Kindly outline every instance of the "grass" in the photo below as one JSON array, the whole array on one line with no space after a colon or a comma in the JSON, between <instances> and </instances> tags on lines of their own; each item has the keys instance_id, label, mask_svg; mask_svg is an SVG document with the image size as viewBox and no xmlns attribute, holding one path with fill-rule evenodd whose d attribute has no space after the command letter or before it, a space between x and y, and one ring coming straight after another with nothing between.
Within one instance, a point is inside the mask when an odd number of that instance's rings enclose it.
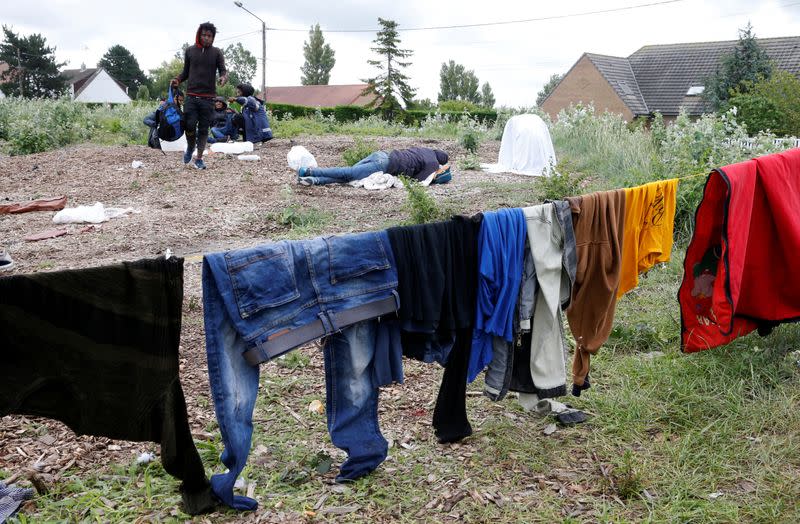
<instances>
[{"instance_id":1,"label":"grass","mask_svg":"<svg viewBox=\"0 0 800 524\"><path fill-rule=\"evenodd\" d=\"M476 434L458 446L437 444L427 423L433 404L417 403L407 396L420 385L412 379L423 370L422 364L406 362L407 385L388 388L381 401L395 404L394 414L421 407L429 411L415 423L398 424L383 420L384 435L393 441L389 459L374 474L346 486L330 485L334 472L317 471L320 453L339 465L345 455L330 445L324 416L307 410L311 401L326 399L317 349L299 351L263 368L256 410L253 449L244 475L267 514L282 514L291 520L432 522L456 518L469 522L797 522L800 518L800 409L800 367L786 355L800 343L800 326L782 326L766 339L748 335L727 347L689 355L679 353L675 293L679 282L682 253L678 252L666 267L654 269L638 288L619 300L613 338L592 361L593 388L568 402L592 414L588 424L559 429L549 437L541 432L549 422L524 413L513 399L494 404L478 394L468 396L468 410ZM165 522L180 522L188 517L178 512L177 483L158 466L112 465L110 472L68 477L55 491L37 501L38 513L19 522L71 520L124 522L142 517ZM220 441L197 442L207 469L220 473ZM210 522L226 522L240 516L233 511L223 511L210 517ZM470 391L480 392L480 380L470 386ZM407 437L409 447L397 444ZM206 430L218 432L213 422Z\"/></svg>"},{"instance_id":2,"label":"grass","mask_svg":"<svg viewBox=\"0 0 800 524\"><path fill-rule=\"evenodd\" d=\"M683 246L677 245L671 262L651 270L636 289L619 299L610 340L592 360L592 389L567 401L591 415L587 424L559 428L549 437L542 432L550 422L525 413L513 398L494 404L481 395L481 380L469 386L468 411L476 434L458 445L438 445L429 423L441 369L405 361L406 384L383 389L380 408L384 435L392 442L389 458L374 474L342 487L331 484L336 471L325 471L325 455L340 465L345 455L330 444L324 415L308 410L310 403L326 399L319 350L302 349L262 368L260 392L255 412L253 449L243 476L252 485L265 517L292 521L433 522L462 520L466 522L800 522L800 367L796 350L800 344L800 325L783 325L767 338L750 335L724 347L686 356L680 352L677 291L682 275ZM553 129L562 176L553 180L484 178L436 200L428 192L411 201L416 220L423 222L453 211L475 212L476 201L485 209L533 205L545 198L627 185L647 179L683 174L663 172L656 145L647 135L605 119L581 121L578 115L570 120L574 125ZM87 474L68 470L50 493L37 499L36 513L20 515L20 522L79 521L137 521L183 522L189 517L178 510L178 484L157 465L113 464ZM331 230L333 217L326 210L301 204L288 187L276 212L256 218L255 228L269 228L273 238L306 238ZM436 133L459 137L457 124L433 121L428 127L413 131L364 120L347 128L350 134ZM218 457L222 450L215 421L204 428L217 437L196 443L209 473L224 471ZM283 132L323 132L333 123L313 118L279 122ZM211 522L228 522L242 515L224 510L207 518ZM199 320L201 307L191 297L185 314Z\"/></svg>"}]
</instances>

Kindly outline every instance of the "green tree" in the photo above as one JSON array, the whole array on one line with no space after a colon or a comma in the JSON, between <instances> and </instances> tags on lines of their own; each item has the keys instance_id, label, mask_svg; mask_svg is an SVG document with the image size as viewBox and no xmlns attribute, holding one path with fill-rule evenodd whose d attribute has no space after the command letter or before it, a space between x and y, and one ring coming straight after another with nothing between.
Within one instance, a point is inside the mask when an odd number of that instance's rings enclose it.
<instances>
[{"instance_id":1,"label":"green tree","mask_svg":"<svg viewBox=\"0 0 800 524\"><path fill-rule=\"evenodd\" d=\"M185 55L186 49L188 49L190 45L189 43L183 43L180 50L175 53L174 57L183 60Z\"/></svg>"},{"instance_id":2,"label":"green tree","mask_svg":"<svg viewBox=\"0 0 800 524\"><path fill-rule=\"evenodd\" d=\"M440 91L437 98L440 102L448 100L468 101L477 104L481 104L481 95L479 92L479 81L473 70L466 70L465 66L455 63L452 59L451 61L442 64L440 71Z\"/></svg>"},{"instance_id":3,"label":"green tree","mask_svg":"<svg viewBox=\"0 0 800 524\"><path fill-rule=\"evenodd\" d=\"M114 45L106 52L100 60L97 65L105 69L110 75L123 84L128 87L128 92L131 98L137 98L137 92L140 87L147 84L147 78L142 70L141 70L137 60L131 52L121 45Z\"/></svg>"},{"instance_id":4,"label":"green tree","mask_svg":"<svg viewBox=\"0 0 800 524\"><path fill-rule=\"evenodd\" d=\"M537 94L536 103L537 106L541 106L544 101L555 88L564 76L557 73L552 75L547 82Z\"/></svg>"},{"instance_id":5,"label":"green tree","mask_svg":"<svg viewBox=\"0 0 800 524\"><path fill-rule=\"evenodd\" d=\"M722 56L717 71L704 80L703 98L713 111L719 111L730 97L732 91L737 90L742 93L761 79L768 79L772 73L772 64L765 50L760 46L749 22L745 29L739 29L739 38L733 52Z\"/></svg>"},{"instance_id":6,"label":"green tree","mask_svg":"<svg viewBox=\"0 0 800 524\"><path fill-rule=\"evenodd\" d=\"M145 84L146 85L141 85L137 91L136 98L138 100L151 100L151 97L149 89L147 85Z\"/></svg>"},{"instance_id":7,"label":"green tree","mask_svg":"<svg viewBox=\"0 0 800 524\"><path fill-rule=\"evenodd\" d=\"M800 136L800 79L788 72L778 70L768 79L762 79L752 85L745 85L746 89L742 90L734 90L726 105L737 108L736 120L745 125L749 134L768 130L778 135L787 136Z\"/></svg>"},{"instance_id":8,"label":"green tree","mask_svg":"<svg viewBox=\"0 0 800 524\"><path fill-rule=\"evenodd\" d=\"M309 39L303 45L303 51L305 59L304 65L300 68L302 73L301 82L302 85L328 85L330 77L330 73L335 64L335 53L331 46L325 42L320 26L316 23L309 32Z\"/></svg>"},{"instance_id":9,"label":"green tree","mask_svg":"<svg viewBox=\"0 0 800 524\"><path fill-rule=\"evenodd\" d=\"M183 67L183 57L174 57L170 62L165 61L157 68L149 70L149 77L153 95L159 97L166 97L170 81L182 71Z\"/></svg>"},{"instance_id":10,"label":"green tree","mask_svg":"<svg viewBox=\"0 0 800 524\"><path fill-rule=\"evenodd\" d=\"M432 110L436 108L436 104L428 98L423 99L414 99L411 103L408 108L416 110Z\"/></svg>"},{"instance_id":11,"label":"green tree","mask_svg":"<svg viewBox=\"0 0 800 524\"><path fill-rule=\"evenodd\" d=\"M481 105L489 109L493 108L496 102L492 89L488 82L485 82L482 87L481 92Z\"/></svg>"},{"instance_id":12,"label":"green tree","mask_svg":"<svg viewBox=\"0 0 800 524\"><path fill-rule=\"evenodd\" d=\"M251 52L244 48L240 41L235 44L230 44L224 49L225 63L229 75L228 84L234 87L242 83L250 83L256 72L257 66L257 59Z\"/></svg>"},{"instance_id":13,"label":"green tree","mask_svg":"<svg viewBox=\"0 0 800 524\"><path fill-rule=\"evenodd\" d=\"M46 39L40 34L35 34L25 37L15 33L8 27L3 25L4 40L0 46L0 61L8 63L8 68L0 77L0 89L6 96L19 96L29 98L51 97L63 95L67 89L67 80L58 70L67 63L57 62L55 58L55 48L46 45Z\"/></svg>"},{"instance_id":14,"label":"green tree","mask_svg":"<svg viewBox=\"0 0 800 524\"><path fill-rule=\"evenodd\" d=\"M409 77L401 71L412 63L404 60L414 54L411 50L399 48L400 41L397 30L397 22L378 18L381 28L373 42L377 46L370 49L381 56L381 60L368 60L368 64L377 68L380 72L374 77L364 80L368 85L362 92L363 96L375 95L376 99L368 107L376 107L381 110L386 118L393 119L395 114L402 109L400 99L407 107L411 103L416 91L408 85Z\"/></svg>"}]
</instances>

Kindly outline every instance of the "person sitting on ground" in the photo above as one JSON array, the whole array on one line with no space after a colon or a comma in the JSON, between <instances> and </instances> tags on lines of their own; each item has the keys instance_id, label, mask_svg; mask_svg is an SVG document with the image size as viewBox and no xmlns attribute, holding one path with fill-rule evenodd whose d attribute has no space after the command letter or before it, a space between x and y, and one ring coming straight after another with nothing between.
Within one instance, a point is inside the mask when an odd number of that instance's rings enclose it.
<instances>
[{"instance_id":1,"label":"person sitting on ground","mask_svg":"<svg viewBox=\"0 0 800 524\"><path fill-rule=\"evenodd\" d=\"M311 168L299 168L298 173L298 182L302 185L321 185L333 183L346 183L365 178L376 172L382 172L397 176L402 175L421 181L426 179L448 163L448 154L440 150L421 147L414 147L406 149L374 152L351 167Z\"/></svg>"},{"instance_id":2,"label":"person sitting on ground","mask_svg":"<svg viewBox=\"0 0 800 524\"><path fill-rule=\"evenodd\" d=\"M218 97L215 101L215 112L212 121L212 126L208 140L208 143L234 141L238 139L238 127L235 122L235 118L239 113L228 106L224 97Z\"/></svg>"},{"instance_id":3,"label":"person sitting on ground","mask_svg":"<svg viewBox=\"0 0 800 524\"><path fill-rule=\"evenodd\" d=\"M237 97L230 97L227 101L239 103L242 108L241 114L244 124L244 139L253 143L265 142L273 138L273 134L269 122L265 107L264 101L254 96L255 92L253 86L244 83L236 86Z\"/></svg>"},{"instance_id":4,"label":"person sitting on ground","mask_svg":"<svg viewBox=\"0 0 800 524\"><path fill-rule=\"evenodd\" d=\"M163 109L166 105L166 98L162 97L158 108L149 114L143 119L143 123L152 129L157 126L156 118L156 114L159 109ZM173 97L175 102L179 108L182 106L184 99L183 93L179 90L175 89L173 92Z\"/></svg>"}]
</instances>

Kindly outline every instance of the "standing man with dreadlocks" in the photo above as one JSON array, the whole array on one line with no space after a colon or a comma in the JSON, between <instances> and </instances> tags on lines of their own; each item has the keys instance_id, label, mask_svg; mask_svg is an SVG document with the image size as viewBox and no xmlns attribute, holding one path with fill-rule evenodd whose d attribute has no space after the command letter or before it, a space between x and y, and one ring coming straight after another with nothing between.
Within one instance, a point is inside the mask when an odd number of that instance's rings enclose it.
<instances>
[{"instance_id":1,"label":"standing man with dreadlocks","mask_svg":"<svg viewBox=\"0 0 800 524\"><path fill-rule=\"evenodd\" d=\"M206 165L202 159L214 111L214 103L216 96L215 82L217 71L219 72L219 85L223 86L227 81L227 71L225 65L223 52L218 48L212 46L216 33L216 27L208 21L200 25L196 33L195 44L185 50L183 71L170 82L174 88L184 81L187 81L185 102L183 110L185 117L185 131L187 142L187 149L183 158L184 164L189 164L196 144L198 151L194 166L199 169L205 169Z\"/></svg>"}]
</instances>

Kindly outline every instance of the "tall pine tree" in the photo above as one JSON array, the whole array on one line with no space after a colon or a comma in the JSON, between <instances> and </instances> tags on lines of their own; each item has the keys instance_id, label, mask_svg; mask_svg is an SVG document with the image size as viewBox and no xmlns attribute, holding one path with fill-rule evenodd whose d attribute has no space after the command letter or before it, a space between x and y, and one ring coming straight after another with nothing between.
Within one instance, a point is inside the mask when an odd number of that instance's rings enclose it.
<instances>
[{"instance_id":1,"label":"tall pine tree","mask_svg":"<svg viewBox=\"0 0 800 524\"><path fill-rule=\"evenodd\" d=\"M55 56L55 48L47 46L45 38L40 34L35 34L25 37L15 34L8 26L3 25L4 40L0 46L0 61L6 62L9 68L0 77L0 89L6 96L19 96L27 98L34 98L59 96L65 93L67 88L67 81L58 70L67 63L56 62Z\"/></svg>"},{"instance_id":2,"label":"tall pine tree","mask_svg":"<svg viewBox=\"0 0 800 524\"><path fill-rule=\"evenodd\" d=\"M141 70L137 60L131 52L121 45L114 45L106 52L100 60L97 65L105 69L110 75L123 84L128 87L128 93L131 98L137 98L138 89L142 86L147 84L147 79L143 71Z\"/></svg>"},{"instance_id":3,"label":"tall pine tree","mask_svg":"<svg viewBox=\"0 0 800 524\"><path fill-rule=\"evenodd\" d=\"M485 82L482 87L481 92L481 105L489 109L493 108L496 102L492 89L488 82Z\"/></svg>"},{"instance_id":4,"label":"tall pine tree","mask_svg":"<svg viewBox=\"0 0 800 524\"><path fill-rule=\"evenodd\" d=\"M373 95L377 97L369 106L379 108L387 119L393 119L395 114L403 109L400 100L407 106L411 104L416 91L408 85L409 77L400 71L412 63L404 60L413 55L413 51L399 48L400 40L397 30L397 23L393 21L384 19L378 18L381 28L373 42L377 46L370 49L381 56L381 60L368 60L368 64L377 68L381 72L374 77L364 80L368 85L361 94L365 96Z\"/></svg>"},{"instance_id":5,"label":"tall pine tree","mask_svg":"<svg viewBox=\"0 0 800 524\"><path fill-rule=\"evenodd\" d=\"M748 87L763 79L769 79L772 73L772 64L766 52L759 44L749 22L745 29L739 29L739 39L732 53L723 56L720 61L720 65L716 73L705 80L703 98L714 111L719 110L730 97L732 91L736 90L741 93L747 92Z\"/></svg>"},{"instance_id":6,"label":"tall pine tree","mask_svg":"<svg viewBox=\"0 0 800 524\"><path fill-rule=\"evenodd\" d=\"M330 77L330 73L336 62L335 57L335 53L331 46L325 42L320 26L317 23L309 32L309 37L308 41L304 42L303 51L305 59L305 63L301 68L302 75L301 80L301 85L328 85Z\"/></svg>"}]
</instances>

